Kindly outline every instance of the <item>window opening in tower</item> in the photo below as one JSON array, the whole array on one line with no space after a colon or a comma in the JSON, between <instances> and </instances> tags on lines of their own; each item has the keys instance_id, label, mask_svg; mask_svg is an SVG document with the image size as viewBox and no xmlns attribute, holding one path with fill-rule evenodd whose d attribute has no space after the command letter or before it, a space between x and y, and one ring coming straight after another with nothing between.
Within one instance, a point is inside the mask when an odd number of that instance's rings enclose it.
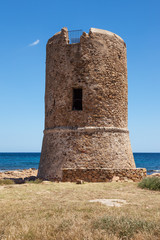
<instances>
[{"instance_id":1,"label":"window opening in tower","mask_svg":"<svg viewBox=\"0 0 160 240\"><path fill-rule=\"evenodd\" d=\"M72 110L82 110L82 88L73 88L73 101Z\"/></svg>"}]
</instances>

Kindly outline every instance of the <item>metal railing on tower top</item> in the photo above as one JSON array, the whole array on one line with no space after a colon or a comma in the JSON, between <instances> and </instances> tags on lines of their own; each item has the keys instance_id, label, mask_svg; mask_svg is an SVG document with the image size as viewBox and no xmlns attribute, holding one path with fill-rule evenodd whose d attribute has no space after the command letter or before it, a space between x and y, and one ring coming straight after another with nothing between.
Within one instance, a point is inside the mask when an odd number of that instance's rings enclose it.
<instances>
[{"instance_id":1,"label":"metal railing on tower top","mask_svg":"<svg viewBox=\"0 0 160 240\"><path fill-rule=\"evenodd\" d=\"M80 42L80 38L83 32L82 30L71 30L73 31L68 31L69 43L71 44L75 43L79 43Z\"/></svg>"}]
</instances>

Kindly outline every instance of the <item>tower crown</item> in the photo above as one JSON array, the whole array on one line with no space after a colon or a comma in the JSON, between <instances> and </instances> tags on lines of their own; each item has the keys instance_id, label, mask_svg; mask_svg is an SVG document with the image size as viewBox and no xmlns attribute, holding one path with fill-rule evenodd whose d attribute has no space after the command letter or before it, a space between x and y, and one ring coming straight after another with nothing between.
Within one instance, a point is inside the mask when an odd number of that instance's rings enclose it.
<instances>
[{"instance_id":1,"label":"tower crown","mask_svg":"<svg viewBox=\"0 0 160 240\"><path fill-rule=\"evenodd\" d=\"M118 127L127 128L127 116L128 96L127 73L126 50L126 46L123 40L118 36L108 31L92 28L90 29L89 34L83 33L81 37L78 30L78 38L75 33L72 41L76 39L76 43L70 44L69 37L70 32L68 32L67 28L63 28L60 32L56 34L49 40L47 45L46 68L46 93L45 97L46 105L46 115L45 128L64 127L83 127L87 126L110 127Z\"/></svg>"}]
</instances>

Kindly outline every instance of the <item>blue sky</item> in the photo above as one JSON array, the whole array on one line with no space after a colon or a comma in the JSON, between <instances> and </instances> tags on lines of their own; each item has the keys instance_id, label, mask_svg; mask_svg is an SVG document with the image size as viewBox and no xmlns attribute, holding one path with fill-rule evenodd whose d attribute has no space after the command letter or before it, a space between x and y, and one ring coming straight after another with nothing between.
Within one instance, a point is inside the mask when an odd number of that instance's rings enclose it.
<instances>
[{"instance_id":1,"label":"blue sky","mask_svg":"<svg viewBox=\"0 0 160 240\"><path fill-rule=\"evenodd\" d=\"M160 134L160 0L136 0L132 1L124 0L101 0L97 1L86 0L76 1L70 0L66 1L48 0L1 0L0 3L0 152L33 152L40 151L42 142L44 123L44 102L45 80L45 48L48 39L65 26L70 30L77 29L82 29L87 32L92 27L109 30L121 36L125 41L127 45L128 73L129 95L128 99L129 105L129 129L132 148L134 152L160 152L160 142L159 138Z\"/></svg>"}]
</instances>

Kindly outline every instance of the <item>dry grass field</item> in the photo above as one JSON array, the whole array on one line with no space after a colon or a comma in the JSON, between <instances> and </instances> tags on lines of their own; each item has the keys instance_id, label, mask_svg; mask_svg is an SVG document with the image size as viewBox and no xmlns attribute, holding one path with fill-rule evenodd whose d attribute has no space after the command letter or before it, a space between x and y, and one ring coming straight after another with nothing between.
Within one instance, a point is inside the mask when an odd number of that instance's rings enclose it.
<instances>
[{"instance_id":1,"label":"dry grass field","mask_svg":"<svg viewBox=\"0 0 160 240\"><path fill-rule=\"evenodd\" d=\"M79 185L72 183L40 183L38 184L30 183L18 185L6 185L0 186L0 240L51 240L96 240L109 239L113 240L124 239L147 240L160 240L160 192L145 190L138 188L136 183L113 183L87 183ZM127 204L117 207L109 207L100 203L92 203L88 200L101 199L118 199L126 200Z\"/></svg>"}]
</instances>

